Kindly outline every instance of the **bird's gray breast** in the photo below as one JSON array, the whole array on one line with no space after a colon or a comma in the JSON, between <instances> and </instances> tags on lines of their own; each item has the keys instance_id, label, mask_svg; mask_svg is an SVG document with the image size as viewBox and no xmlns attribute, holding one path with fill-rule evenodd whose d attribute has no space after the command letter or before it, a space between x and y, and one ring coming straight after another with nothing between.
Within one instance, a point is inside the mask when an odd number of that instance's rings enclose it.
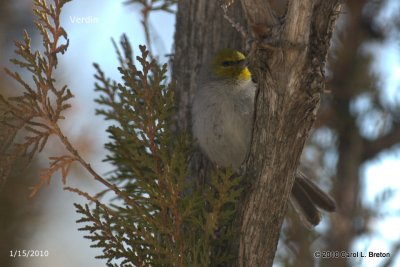
<instances>
[{"instance_id":1,"label":"bird's gray breast","mask_svg":"<svg viewBox=\"0 0 400 267\"><path fill-rule=\"evenodd\" d=\"M222 87L219 85L208 86L200 89L193 102L193 132L201 148L209 158L213 162L220 166L226 167L230 166L237 169L246 157L250 142L253 117L253 109L255 85L250 81L239 85L228 86Z\"/></svg>"}]
</instances>

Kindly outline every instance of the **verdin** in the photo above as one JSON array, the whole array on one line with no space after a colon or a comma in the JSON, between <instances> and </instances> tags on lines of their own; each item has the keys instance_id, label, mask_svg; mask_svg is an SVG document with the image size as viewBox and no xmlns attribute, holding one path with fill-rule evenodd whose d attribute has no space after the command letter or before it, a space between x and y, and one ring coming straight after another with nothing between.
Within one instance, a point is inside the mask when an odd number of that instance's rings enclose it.
<instances>
[{"instance_id":1,"label":"verdin","mask_svg":"<svg viewBox=\"0 0 400 267\"><path fill-rule=\"evenodd\" d=\"M195 94L192 105L193 134L204 154L215 164L222 167L231 167L236 171L245 159L249 150L252 128L254 104L256 85L251 78L251 74L248 68L245 56L238 51L230 49L223 49L216 54L211 63L201 73L198 90ZM296 177L291 196L291 201L306 226L310 227L318 224L320 220L320 213L317 207L329 211L335 211L335 202L315 184L301 172L297 170Z\"/></svg>"}]
</instances>

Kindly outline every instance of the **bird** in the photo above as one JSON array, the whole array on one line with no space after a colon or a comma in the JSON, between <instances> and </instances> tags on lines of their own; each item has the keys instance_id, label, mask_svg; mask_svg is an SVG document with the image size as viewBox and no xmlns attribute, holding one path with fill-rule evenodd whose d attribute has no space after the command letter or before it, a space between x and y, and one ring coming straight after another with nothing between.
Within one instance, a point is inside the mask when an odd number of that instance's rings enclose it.
<instances>
[{"instance_id":1,"label":"bird","mask_svg":"<svg viewBox=\"0 0 400 267\"><path fill-rule=\"evenodd\" d=\"M194 95L191 108L192 122L192 133L200 149L213 164L220 167L230 167L237 172L249 153L253 125L254 104L257 85L252 79L251 73L248 67L248 62L244 54L237 50L226 48L217 52L209 64L205 64L200 73L197 90ZM331 197L317 186L314 182L298 169L296 173L295 181L291 191L290 202L297 212L304 225L308 228L318 225L321 220L321 209L332 213L336 208L336 203Z\"/></svg>"}]
</instances>

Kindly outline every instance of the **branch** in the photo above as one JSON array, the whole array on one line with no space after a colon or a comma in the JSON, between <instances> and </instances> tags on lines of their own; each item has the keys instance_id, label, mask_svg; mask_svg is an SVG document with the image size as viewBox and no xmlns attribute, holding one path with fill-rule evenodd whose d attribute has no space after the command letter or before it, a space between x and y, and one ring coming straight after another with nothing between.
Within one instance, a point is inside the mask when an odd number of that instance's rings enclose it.
<instances>
[{"instance_id":1,"label":"branch","mask_svg":"<svg viewBox=\"0 0 400 267\"><path fill-rule=\"evenodd\" d=\"M16 54L20 55L22 59L13 59L12 62L22 68L26 69L33 74L33 80L36 87L31 87L20 75L19 73L6 70L6 73L22 85L26 92L21 96L12 98L8 101L0 96L0 104L5 104L8 108L9 112L16 118L24 122L25 129L33 135L28 135L24 137L25 142L16 146L21 148L31 159L36 152L41 152L50 136L55 135L59 138L71 155L60 157L51 158L52 162L49 168L42 172L39 183L32 188L31 197L40 189L42 185L49 182L52 175L57 171L61 171L63 180L64 184L65 183L70 164L77 160L95 179L113 191L128 203L135 205L131 199L114 184L112 184L98 174L91 166L88 162L84 160L61 130L58 122L63 119L62 112L71 107L68 102L73 96L67 86L58 87L53 76L58 63L58 55L66 52L69 43L66 32L60 24L60 18L62 6L70 0L54 0L54 4L48 4L43 0L34 0L34 12L37 18L35 24L42 37L45 50L43 55L36 51L32 51L31 46L31 39L26 31L24 34L24 40L21 42L16 42ZM65 44L60 43L62 38L66 40ZM27 151L31 147L31 151ZM28 115L28 118L23 118Z\"/></svg>"},{"instance_id":2,"label":"branch","mask_svg":"<svg viewBox=\"0 0 400 267\"><path fill-rule=\"evenodd\" d=\"M253 138L245 169L252 177L251 186L241 202L240 226L239 254L236 266L272 266L273 261L279 238L281 225L286 211L286 204L292 189L294 177L303 147L316 116L316 112L324 86L322 71L324 67L334 22L337 17L335 11L338 7L338 0L324 1L311 0L301 1L293 0L288 2L284 21L279 20L273 8L272 2L260 0L241 0L249 24L257 40L261 44L255 54L253 65L258 82L258 92L256 99ZM266 47L265 40L271 45Z\"/></svg>"},{"instance_id":3,"label":"branch","mask_svg":"<svg viewBox=\"0 0 400 267\"><path fill-rule=\"evenodd\" d=\"M240 33L242 38L246 40L247 40L251 39L247 36L247 33L243 26L242 25L234 20L234 18L230 17L228 14L228 10L229 6L233 4L234 0L227 0L227 2L222 5L221 6L221 7L223 11L224 17L232 26L238 33Z\"/></svg>"},{"instance_id":4,"label":"branch","mask_svg":"<svg viewBox=\"0 0 400 267\"><path fill-rule=\"evenodd\" d=\"M400 144L400 124L396 124L393 129L393 130L388 133L385 135L372 141L366 140L364 140L364 146L363 161L366 161L371 159L374 157L383 150L390 148L395 145Z\"/></svg>"},{"instance_id":5,"label":"branch","mask_svg":"<svg viewBox=\"0 0 400 267\"><path fill-rule=\"evenodd\" d=\"M394 263L395 259L396 259L400 252L400 242L396 242L392 247L390 254L391 256L380 266L383 267L388 267L395 266Z\"/></svg>"},{"instance_id":6,"label":"branch","mask_svg":"<svg viewBox=\"0 0 400 267\"><path fill-rule=\"evenodd\" d=\"M246 15L249 25L274 25L278 24L278 19L276 14L269 1L261 0L241 0L242 5Z\"/></svg>"},{"instance_id":7,"label":"branch","mask_svg":"<svg viewBox=\"0 0 400 267\"><path fill-rule=\"evenodd\" d=\"M313 7L313 18L311 28L310 42L311 50L315 50L316 54L321 56L317 59L322 61L324 65L326 61L327 52L330 45L330 43L333 32L334 25L340 13L342 1L338 0L315 0Z\"/></svg>"}]
</instances>

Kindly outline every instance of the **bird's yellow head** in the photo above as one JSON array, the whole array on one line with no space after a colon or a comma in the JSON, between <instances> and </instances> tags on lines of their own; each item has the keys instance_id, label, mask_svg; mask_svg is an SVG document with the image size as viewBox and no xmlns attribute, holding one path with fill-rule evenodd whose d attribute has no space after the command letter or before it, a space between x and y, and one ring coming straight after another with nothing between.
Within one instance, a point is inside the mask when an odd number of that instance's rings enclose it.
<instances>
[{"instance_id":1,"label":"bird's yellow head","mask_svg":"<svg viewBox=\"0 0 400 267\"><path fill-rule=\"evenodd\" d=\"M221 49L215 56L212 63L212 67L214 74L221 78L231 78L235 80L247 80L251 79L251 74L247 66L246 59L244 55L240 52L236 50L230 49Z\"/></svg>"}]
</instances>

